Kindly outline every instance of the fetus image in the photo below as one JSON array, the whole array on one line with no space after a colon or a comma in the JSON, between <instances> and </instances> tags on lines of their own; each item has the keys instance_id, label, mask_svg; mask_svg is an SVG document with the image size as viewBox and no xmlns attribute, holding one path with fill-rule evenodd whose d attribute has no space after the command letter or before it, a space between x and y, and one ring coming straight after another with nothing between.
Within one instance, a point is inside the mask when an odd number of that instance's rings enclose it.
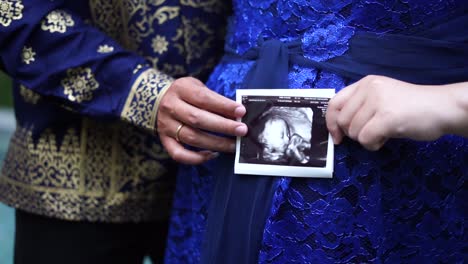
<instances>
[{"instance_id":1,"label":"fetus image","mask_svg":"<svg viewBox=\"0 0 468 264\"><path fill-rule=\"evenodd\" d=\"M269 109L261 115L258 124L260 128L258 133L257 140L261 147L258 159L268 162L283 164L286 163L298 163L305 164L309 162L310 156L307 154L311 147L312 126L313 118L313 112L311 108L303 107L296 107L274 106Z\"/></svg>"}]
</instances>

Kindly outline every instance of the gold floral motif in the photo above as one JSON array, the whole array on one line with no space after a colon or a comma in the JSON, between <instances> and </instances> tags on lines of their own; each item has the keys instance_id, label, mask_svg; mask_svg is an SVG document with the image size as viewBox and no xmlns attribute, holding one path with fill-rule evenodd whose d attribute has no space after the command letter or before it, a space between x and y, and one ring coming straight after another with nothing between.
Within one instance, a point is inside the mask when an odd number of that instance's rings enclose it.
<instances>
[{"instance_id":1,"label":"gold floral motif","mask_svg":"<svg viewBox=\"0 0 468 264\"><path fill-rule=\"evenodd\" d=\"M98 48L97 52L100 53L104 54L107 53L112 53L114 51L114 47L107 45L100 45Z\"/></svg>"},{"instance_id":2,"label":"gold floral motif","mask_svg":"<svg viewBox=\"0 0 468 264\"><path fill-rule=\"evenodd\" d=\"M21 53L22 60L24 63L29 65L30 63L35 61L35 57L36 53L32 50L32 47L25 47L27 46L23 47L22 54Z\"/></svg>"},{"instance_id":3,"label":"gold floral motif","mask_svg":"<svg viewBox=\"0 0 468 264\"><path fill-rule=\"evenodd\" d=\"M67 95L70 101L80 103L84 101L88 101L92 99L93 95L93 91L99 88L99 84L96 80L90 68L77 68L73 69L67 69L67 77L61 83L64 88L64 94Z\"/></svg>"},{"instance_id":4,"label":"gold floral motif","mask_svg":"<svg viewBox=\"0 0 468 264\"><path fill-rule=\"evenodd\" d=\"M52 33L56 32L61 33L65 33L69 27L73 27L75 24L74 20L72 18L69 14L62 10L54 10L48 14L44 20L42 20L41 25L41 29L45 31L48 31Z\"/></svg>"},{"instance_id":5,"label":"gold floral motif","mask_svg":"<svg viewBox=\"0 0 468 264\"><path fill-rule=\"evenodd\" d=\"M162 54L168 50L168 47L169 43L164 36L156 35L156 36L152 41L152 47L154 52L160 54Z\"/></svg>"},{"instance_id":6,"label":"gold floral motif","mask_svg":"<svg viewBox=\"0 0 468 264\"><path fill-rule=\"evenodd\" d=\"M11 26L10 25L12 21L22 19L23 15L22 12L24 8L24 7L21 0L0 0L0 25L1 25L5 27Z\"/></svg>"},{"instance_id":7,"label":"gold floral motif","mask_svg":"<svg viewBox=\"0 0 468 264\"><path fill-rule=\"evenodd\" d=\"M31 104L37 104L41 97L40 95L22 85L20 85L20 94L25 102Z\"/></svg>"},{"instance_id":8,"label":"gold floral motif","mask_svg":"<svg viewBox=\"0 0 468 264\"><path fill-rule=\"evenodd\" d=\"M132 87L121 115L122 120L129 122L140 127L142 127L153 133L156 123L156 116L159 105L159 101L161 98L163 93L169 88L173 81L173 79L167 75L154 69L148 69L140 74Z\"/></svg>"},{"instance_id":9,"label":"gold floral motif","mask_svg":"<svg viewBox=\"0 0 468 264\"><path fill-rule=\"evenodd\" d=\"M166 165L172 164L158 141L130 125L118 124L104 124L84 119L81 130L70 128L61 136L51 128L33 137L33 127L18 127L11 141L0 179L0 200L10 205L38 214L70 220L103 221L109 222L138 221L164 218L168 216L172 190L174 186L173 175L166 175L168 171Z\"/></svg>"}]
</instances>

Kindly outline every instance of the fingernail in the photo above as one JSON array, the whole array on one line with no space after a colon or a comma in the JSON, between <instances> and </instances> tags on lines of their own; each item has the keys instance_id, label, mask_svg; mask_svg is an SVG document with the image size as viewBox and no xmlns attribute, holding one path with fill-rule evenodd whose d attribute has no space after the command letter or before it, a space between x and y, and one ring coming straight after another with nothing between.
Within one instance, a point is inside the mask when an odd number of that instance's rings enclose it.
<instances>
[{"instance_id":1,"label":"fingernail","mask_svg":"<svg viewBox=\"0 0 468 264\"><path fill-rule=\"evenodd\" d=\"M236 117L243 117L245 115L246 111L245 107L241 105L239 106L235 109L235 113L234 111Z\"/></svg>"},{"instance_id":2,"label":"fingernail","mask_svg":"<svg viewBox=\"0 0 468 264\"><path fill-rule=\"evenodd\" d=\"M235 131L235 135L238 136L244 136L247 132L247 126L245 125L241 125L237 127L236 127Z\"/></svg>"}]
</instances>

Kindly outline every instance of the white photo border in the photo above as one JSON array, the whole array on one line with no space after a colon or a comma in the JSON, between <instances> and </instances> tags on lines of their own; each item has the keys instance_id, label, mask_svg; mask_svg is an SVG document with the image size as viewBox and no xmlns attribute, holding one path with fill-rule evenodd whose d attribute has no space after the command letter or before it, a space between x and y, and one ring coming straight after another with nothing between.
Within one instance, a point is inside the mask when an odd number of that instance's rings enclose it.
<instances>
[{"instance_id":1,"label":"white photo border","mask_svg":"<svg viewBox=\"0 0 468 264\"><path fill-rule=\"evenodd\" d=\"M240 151L241 137L237 137L236 144L235 164L234 169L235 174L263 175L266 176L284 176L310 178L333 178L334 162L334 146L332 138L330 134L328 134L328 140L326 164L325 167L302 167L279 165L256 164L240 163ZM236 92L236 101L242 103L242 96L279 96L325 98L332 98L335 94L335 89L238 89ZM241 119L237 121L242 121Z\"/></svg>"}]
</instances>

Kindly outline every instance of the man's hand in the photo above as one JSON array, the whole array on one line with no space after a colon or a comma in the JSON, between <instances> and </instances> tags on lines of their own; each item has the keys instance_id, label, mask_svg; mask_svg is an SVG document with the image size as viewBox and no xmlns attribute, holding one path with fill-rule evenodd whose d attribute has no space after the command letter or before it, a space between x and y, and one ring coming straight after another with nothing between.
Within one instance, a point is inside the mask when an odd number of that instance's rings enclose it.
<instances>
[{"instance_id":1,"label":"man's hand","mask_svg":"<svg viewBox=\"0 0 468 264\"><path fill-rule=\"evenodd\" d=\"M176 79L161 100L158 113L158 118L157 122L158 132L162 143L172 158L180 163L197 165L216 157L219 152L235 152L235 141L231 139L214 135L210 132L218 133L231 136L244 136L247 132L247 127L245 124L232 120L241 117L247 113L245 107L208 89L205 85L198 80L190 77ZM205 150L198 152L186 149L183 145L185 144Z\"/></svg>"},{"instance_id":2,"label":"man's hand","mask_svg":"<svg viewBox=\"0 0 468 264\"><path fill-rule=\"evenodd\" d=\"M459 120L461 114L454 101L450 86L426 86L412 84L381 76L368 76L342 90L331 100L326 114L327 126L333 138L335 144L339 144L345 135L357 141L369 150L379 150L389 138L408 138L416 140L435 140L449 131L454 119Z\"/></svg>"}]
</instances>

